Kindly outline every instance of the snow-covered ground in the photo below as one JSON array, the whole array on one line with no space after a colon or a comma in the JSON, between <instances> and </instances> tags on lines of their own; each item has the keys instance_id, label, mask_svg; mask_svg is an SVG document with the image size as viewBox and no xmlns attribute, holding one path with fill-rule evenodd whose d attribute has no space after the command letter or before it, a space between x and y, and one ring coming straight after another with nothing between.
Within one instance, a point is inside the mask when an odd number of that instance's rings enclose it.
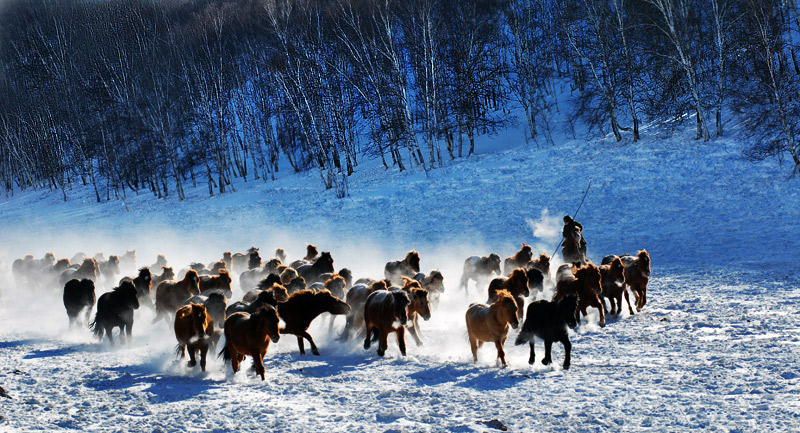
<instances>
[{"instance_id":1,"label":"snow-covered ground","mask_svg":"<svg viewBox=\"0 0 800 433\"><path fill-rule=\"evenodd\" d=\"M0 384L13 399L0 399L0 430L23 431L82 430L119 431L308 431L321 428L332 431L492 431L487 422L496 419L513 431L684 431L692 429L727 431L800 431L800 374L800 321L798 280L798 178L788 178L773 160L758 165L743 161L735 139L695 142L689 132L663 138L645 130L643 142L559 141L556 147L514 146L455 161L428 173L386 171L374 161L365 161L350 181L350 198L338 200L332 191L322 191L315 173L283 174L277 181L238 183L236 193L209 198L203 185L187 193L187 201L157 200L146 194L97 205L90 190L75 190L65 205L58 194L27 192L0 203ZM283 246L292 258L301 256L308 241L333 254L336 268L350 267L357 276L380 277L385 261L401 258L410 248L420 251L423 270L442 269L447 289L431 320L422 324L424 347L409 342L409 356L401 357L392 336L386 358L361 348L361 341L336 342L341 317L330 331L327 316L316 320L311 329L323 355L299 357L294 338L284 338L268 352L266 382L243 370L235 377L214 357L205 375L175 359L173 333L166 323L152 324L149 310L137 311L133 344L122 348L95 343L87 329L70 333L59 293L43 293L15 287L8 271L12 260L28 253L71 257L76 252L113 254L136 248L140 266L150 264L161 251L177 269L192 261L211 262L225 250L240 251L259 245L264 256ZM484 290L459 291L457 284L465 257L492 252L509 257L523 241L550 255L559 240L562 214L573 213L590 178L593 185L577 218L584 226L591 259L648 249L653 263L647 306L640 314L609 319L606 328L596 327L596 314L573 336L572 368L562 372L563 348L554 345L554 366L527 365L528 346L513 347L514 330L506 345L509 369L496 368L494 349L483 347L478 364L472 364L463 316L469 302L485 301ZM537 360L543 356L543 345L537 340ZM494 140L520 141L511 134Z\"/></svg>"}]
</instances>

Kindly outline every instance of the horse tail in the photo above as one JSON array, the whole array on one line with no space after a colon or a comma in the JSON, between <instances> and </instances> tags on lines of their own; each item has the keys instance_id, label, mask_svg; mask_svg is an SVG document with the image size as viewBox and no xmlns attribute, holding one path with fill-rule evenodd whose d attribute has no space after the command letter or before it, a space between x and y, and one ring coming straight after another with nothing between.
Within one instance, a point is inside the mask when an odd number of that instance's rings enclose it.
<instances>
[{"instance_id":1,"label":"horse tail","mask_svg":"<svg viewBox=\"0 0 800 433\"><path fill-rule=\"evenodd\" d=\"M89 325L90 330L92 331L94 336L99 339L102 339L103 335L104 329L100 324L100 319L99 315L100 316L99 312L96 312L94 321L92 321Z\"/></svg>"},{"instance_id":2,"label":"horse tail","mask_svg":"<svg viewBox=\"0 0 800 433\"><path fill-rule=\"evenodd\" d=\"M219 351L218 358L222 357L221 358L226 362L231 359L229 350L228 349L227 344L225 344L220 352Z\"/></svg>"}]
</instances>

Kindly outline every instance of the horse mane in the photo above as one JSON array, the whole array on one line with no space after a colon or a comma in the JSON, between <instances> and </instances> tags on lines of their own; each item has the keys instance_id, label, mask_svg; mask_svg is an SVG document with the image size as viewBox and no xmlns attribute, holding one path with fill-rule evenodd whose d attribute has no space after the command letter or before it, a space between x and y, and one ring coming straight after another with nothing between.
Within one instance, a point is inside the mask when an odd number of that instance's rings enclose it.
<instances>
[{"instance_id":1,"label":"horse mane","mask_svg":"<svg viewBox=\"0 0 800 433\"><path fill-rule=\"evenodd\" d=\"M420 287L408 286L403 288L405 289L404 290L408 289L411 294L416 298L427 298L429 292L425 289Z\"/></svg>"},{"instance_id":2,"label":"horse mane","mask_svg":"<svg viewBox=\"0 0 800 433\"><path fill-rule=\"evenodd\" d=\"M384 280L380 280L371 284L367 289L368 293L370 293L379 290L386 290L389 288Z\"/></svg>"},{"instance_id":3,"label":"horse mane","mask_svg":"<svg viewBox=\"0 0 800 433\"><path fill-rule=\"evenodd\" d=\"M98 268L97 262L95 259L91 258L85 258L82 263L79 269L82 271L90 271L97 272Z\"/></svg>"},{"instance_id":4,"label":"horse mane","mask_svg":"<svg viewBox=\"0 0 800 433\"><path fill-rule=\"evenodd\" d=\"M113 292L122 293L122 292L133 291L133 293L137 293L134 285L132 281L127 280L123 280L118 287L113 288Z\"/></svg>"},{"instance_id":5,"label":"horse mane","mask_svg":"<svg viewBox=\"0 0 800 433\"><path fill-rule=\"evenodd\" d=\"M518 284L522 285L523 280L527 286L527 275L523 268L515 268L512 272L505 280L502 285L502 289L510 292L514 284Z\"/></svg>"},{"instance_id":6,"label":"horse mane","mask_svg":"<svg viewBox=\"0 0 800 433\"><path fill-rule=\"evenodd\" d=\"M344 278L338 274L334 274L329 280L325 281L324 286L327 290L330 285L331 285L339 281L344 285L346 283Z\"/></svg>"},{"instance_id":7,"label":"horse mane","mask_svg":"<svg viewBox=\"0 0 800 433\"><path fill-rule=\"evenodd\" d=\"M514 258L518 263L521 262L526 262L532 255L532 250L530 246L523 243L523 245L519 251L515 254Z\"/></svg>"},{"instance_id":8,"label":"horse mane","mask_svg":"<svg viewBox=\"0 0 800 433\"><path fill-rule=\"evenodd\" d=\"M422 286L420 282L416 280L407 278L408 277L404 277L402 278L404 282L403 290L406 290L413 291L414 288L422 289Z\"/></svg>"},{"instance_id":9,"label":"horse mane","mask_svg":"<svg viewBox=\"0 0 800 433\"><path fill-rule=\"evenodd\" d=\"M508 299L514 302L516 302L511 294L508 290L503 289L496 292L495 293L495 294L497 298L492 304L492 305L499 304L504 299Z\"/></svg>"},{"instance_id":10,"label":"horse mane","mask_svg":"<svg viewBox=\"0 0 800 433\"><path fill-rule=\"evenodd\" d=\"M190 271L187 271L183 279L185 281L189 281L191 276L199 281L199 278L197 272L193 270L188 270Z\"/></svg>"}]
</instances>

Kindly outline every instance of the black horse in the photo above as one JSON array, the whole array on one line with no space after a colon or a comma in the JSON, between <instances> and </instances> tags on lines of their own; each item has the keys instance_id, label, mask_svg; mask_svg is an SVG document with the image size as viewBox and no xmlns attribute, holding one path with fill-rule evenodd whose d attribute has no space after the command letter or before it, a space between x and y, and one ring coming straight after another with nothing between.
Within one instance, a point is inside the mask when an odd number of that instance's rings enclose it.
<instances>
[{"instance_id":1,"label":"black horse","mask_svg":"<svg viewBox=\"0 0 800 433\"><path fill-rule=\"evenodd\" d=\"M132 330L134 310L139 308L139 303L136 289L133 283L129 281L123 281L120 286L104 294L99 298L94 322L90 325L95 336L101 341L103 337L104 331L112 346L114 343L112 335L112 330L115 326L120 328L120 332L119 336L120 342L125 342L125 336L123 333L127 334L127 340L130 341Z\"/></svg>"},{"instance_id":2,"label":"black horse","mask_svg":"<svg viewBox=\"0 0 800 433\"><path fill-rule=\"evenodd\" d=\"M528 306L522 330L515 341L515 345L521 345L528 341L530 348L529 364L535 363L534 336L543 339L545 344L545 356L542 360L543 364L547 365L551 364L551 346L554 341L558 341L563 344L565 352L564 369L568 369L570 365L571 345L568 335L567 327L574 328L578 325L576 318L577 296L569 295L556 302L541 300L533 302Z\"/></svg>"},{"instance_id":3,"label":"black horse","mask_svg":"<svg viewBox=\"0 0 800 433\"><path fill-rule=\"evenodd\" d=\"M91 311L94 306L96 299L94 282L89 279L72 279L66 283L64 287L63 300L69 319L69 328L73 327L80 313L86 309L85 318L85 323L88 323L91 316Z\"/></svg>"}]
</instances>

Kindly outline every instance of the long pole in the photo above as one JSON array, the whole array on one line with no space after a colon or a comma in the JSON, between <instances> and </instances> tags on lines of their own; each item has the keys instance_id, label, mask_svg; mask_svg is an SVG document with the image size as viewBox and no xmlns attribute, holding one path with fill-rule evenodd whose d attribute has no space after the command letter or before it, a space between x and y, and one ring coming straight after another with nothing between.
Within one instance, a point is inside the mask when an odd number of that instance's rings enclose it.
<instances>
[{"instance_id":1,"label":"long pole","mask_svg":"<svg viewBox=\"0 0 800 433\"><path fill-rule=\"evenodd\" d=\"M590 179L587 186L580 203L578 207L572 216L573 220L576 217L583 204L591 186L591 184L592 180ZM563 236L562 237L562 238L551 256L551 257L555 256L555 255L565 240Z\"/></svg>"}]
</instances>

